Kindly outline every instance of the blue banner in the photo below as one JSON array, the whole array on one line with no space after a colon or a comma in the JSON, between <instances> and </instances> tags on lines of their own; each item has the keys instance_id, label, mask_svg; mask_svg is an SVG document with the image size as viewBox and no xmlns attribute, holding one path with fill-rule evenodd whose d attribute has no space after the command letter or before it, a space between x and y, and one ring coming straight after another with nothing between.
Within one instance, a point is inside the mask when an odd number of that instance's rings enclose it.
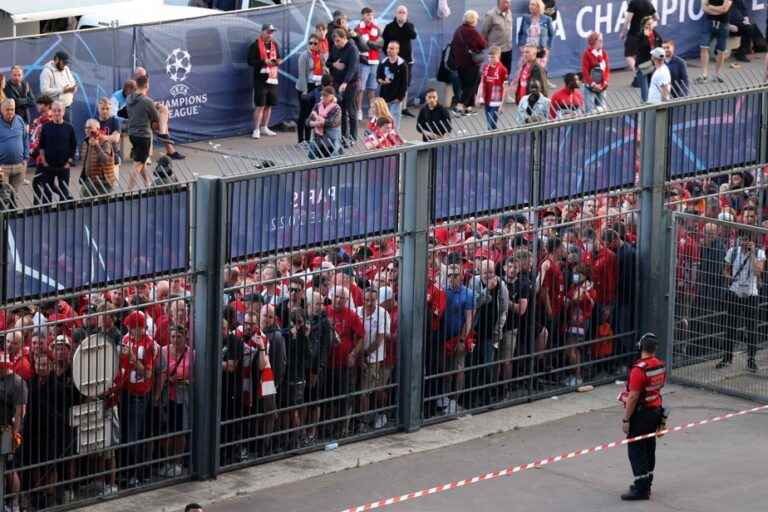
<instances>
[{"instance_id":1,"label":"blue banner","mask_svg":"<svg viewBox=\"0 0 768 512\"><path fill-rule=\"evenodd\" d=\"M745 166L758 161L759 155L762 102L762 94L754 94L680 106L674 106L669 109L670 125L670 143L668 147L669 177L675 177L690 174L715 170L719 168Z\"/></svg>"},{"instance_id":2,"label":"blue banner","mask_svg":"<svg viewBox=\"0 0 768 512\"><path fill-rule=\"evenodd\" d=\"M453 217L476 215L515 207L528 203L530 199L530 184L531 152L533 136L530 132L459 143L435 149L434 221Z\"/></svg>"},{"instance_id":3,"label":"blue banner","mask_svg":"<svg viewBox=\"0 0 768 512\"><path fill-rule=\"evenodd\" d=\"M594 193L603 190L613 189L634 184L635 166L637 159L638 117L636 113L607 119L594 119L566 126L544 130L542 148L543 157L540 199L546 201Z\"/></svg>"},{"instance_id":4,"label":"blue banner","mask_svg":"<svg viewBox=\"0 0 768 512\"><path fill-rule=\"evenodd\" d=\"M7 218L6 244L5 299L12 300L51 293L61 293L85 287L92 287L138 277L185 270L189 264L189 192L185 191L163 192L153 195L72 206L66 205L48 210L28 212L22 215Z\"/></svg>"},{"instance_id":5,"label":"blue banner","mask_svg":"<svg viewBox=\"0 0 768 512\"><path fill-rule=\"evenodd\" d=\"M229 236L228 255L231 260L289 248L293 249L319 244L381 234L393 231L397 225L399 156L390 156L307 170L253 178L228 184L228 214Z\"/></svg>"}]
</instances>

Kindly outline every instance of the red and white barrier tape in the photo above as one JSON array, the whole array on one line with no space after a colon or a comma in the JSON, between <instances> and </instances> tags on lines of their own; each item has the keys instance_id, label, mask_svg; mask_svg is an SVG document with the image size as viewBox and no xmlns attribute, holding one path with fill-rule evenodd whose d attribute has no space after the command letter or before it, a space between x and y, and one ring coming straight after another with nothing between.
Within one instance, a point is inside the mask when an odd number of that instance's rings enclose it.
<instances>
[{"instance_id":1,"label":"red and white barrier tape","mask_svg":"<svg viewBox=\"0 0 768 512\"><path fill-rule=\"evenodd\" d=\"M666 429L661 431L602 444L594 447L575 451L492 472L466 479L439 485L426 489L343 509L341 512L363 512L383 508L395 504L413 500L434 494L449 491L481 482L515 474L527 470L540 467L581 456L597 453L605 450L656 437L730 419L768 409L768 404L737 412L702 420L696 421Z\"/></svg>"}]
</instances>

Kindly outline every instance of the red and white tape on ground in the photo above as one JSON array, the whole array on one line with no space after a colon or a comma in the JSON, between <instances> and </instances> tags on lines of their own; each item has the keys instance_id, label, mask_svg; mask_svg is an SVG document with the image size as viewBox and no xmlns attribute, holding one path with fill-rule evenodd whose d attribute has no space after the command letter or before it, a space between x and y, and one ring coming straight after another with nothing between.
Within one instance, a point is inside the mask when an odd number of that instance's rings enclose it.
<instances>
[{"instance_id":1,"label":"red and white tape on ground","mask_svg":"<svg viewBox=\"0 0 768 512\"><path fill-rule=\"evenodd\" d=\"M461 488L481 482L515 474L523 471L540 467L585 455L593 454L609 449L647 439L694 428L717 422L723 421L768 409L768 405L752 408L707 419L692 422L670 428L657 432L624 439L603 444L582 450L578 450L512 467L475 476L471 478L452 482L413 492L344 509L340 512L363 512L373 510L439 493Z\"/></svg>"}]
</instances>

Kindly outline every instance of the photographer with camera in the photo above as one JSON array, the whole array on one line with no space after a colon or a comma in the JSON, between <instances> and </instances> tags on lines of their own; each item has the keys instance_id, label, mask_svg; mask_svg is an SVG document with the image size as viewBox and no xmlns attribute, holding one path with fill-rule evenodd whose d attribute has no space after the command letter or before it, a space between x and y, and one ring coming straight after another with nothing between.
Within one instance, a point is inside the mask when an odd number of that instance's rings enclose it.
<instances>
[{"instance_id":1,"label":"photographer with camera","mask_svg":"<svg viewBox=\"0 0 768 512\"><path fill-rule=\"evenodd\" d=\"M747 347L747 370L754 373L758 370L755 360L758 339L759 297L759 280L764 270L766 258L764 249L756 247L755 241L746 236L742 236L737 239L736 244L727 251L725 258L724 275L730 284L727 299L727 314L726 337L723 349L723 358L715 367L719 369L727 367L732 363L734 345L741 331L745 343ZM744 209L744 223L751 219L754 220L755 214L754 210Z\"/></svg>"},{"instance_id":2,"label":"photographer with camera","mask_svg":"<svg viewBox=\"0 0 768 512\"><path fill-rule=\"evenodd\" d=\"M115 163L114 144L110 138L101 130L99 121L95 119L88 119L85 124L85 139L82 143L80 152L83 162L83 169L80 177L81 189L81 196L88 197L110 193L117 182L117 175Z\"/></svg>"}]
</instances>

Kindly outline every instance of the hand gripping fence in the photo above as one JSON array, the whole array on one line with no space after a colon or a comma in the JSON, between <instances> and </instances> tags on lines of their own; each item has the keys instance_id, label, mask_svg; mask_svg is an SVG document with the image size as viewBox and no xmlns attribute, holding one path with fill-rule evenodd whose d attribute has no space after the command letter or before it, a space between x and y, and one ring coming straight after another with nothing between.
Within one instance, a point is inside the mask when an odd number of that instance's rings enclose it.
<instances>
[{"instance_id":1,"label":"hand gripping fence","mask_svg":"<svg viewBox=\"0 0 768 512\"><path fill-rule=\"evenodd\" d=\"M695 428L766 410L768 410L768 404L749 409L684 424L651 433L602 444L589 448L577 450L515 466L475 476L471 478L452 482L413 492L343 509L339 512L362 512L379 509L396 504L460 488L505 476L510 476L524 471L575 458L581 456L594 454L609 449L648 439Z\"/></svg>"}]
</instances>

